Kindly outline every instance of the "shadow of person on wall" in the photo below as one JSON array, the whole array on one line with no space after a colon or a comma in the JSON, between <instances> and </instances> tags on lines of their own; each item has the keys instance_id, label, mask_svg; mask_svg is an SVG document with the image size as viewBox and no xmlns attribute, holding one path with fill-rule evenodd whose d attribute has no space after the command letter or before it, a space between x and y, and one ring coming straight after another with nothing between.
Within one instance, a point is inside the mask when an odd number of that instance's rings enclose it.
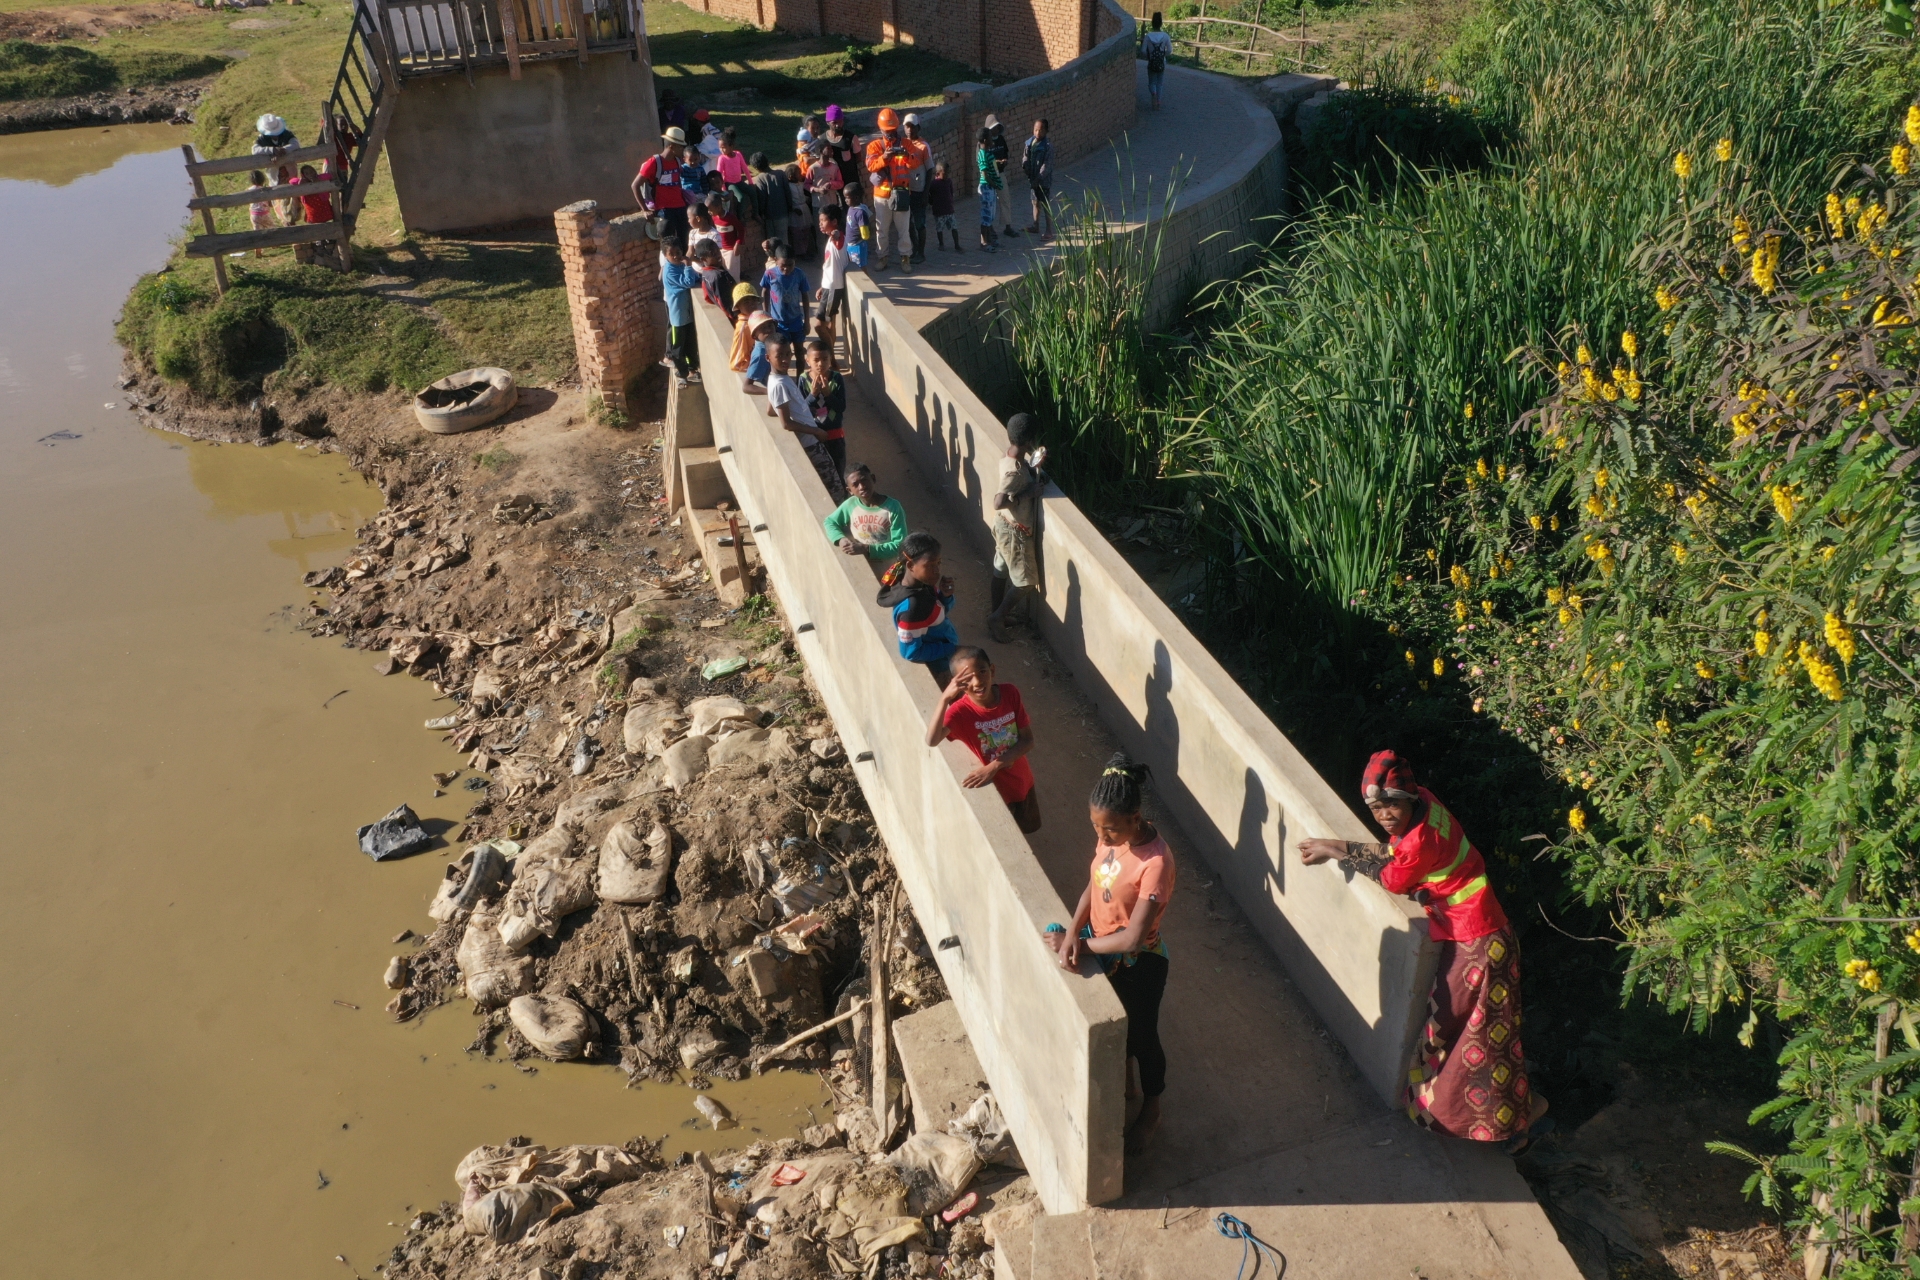
<instances>
[{"instance_id":1,"label":"shadow of person on wall","mask_svg":"<svg viewBox=\"0 0 1920 1280\"><path fill-rule=\"evenodd\" d=\"M1144 740L1139 749L1140 753L1152 757L1146 761L1153 766L1162 786L1171 786L1177 781L1180 758L1180 724L1170 698L1173 679L1171 654L1163 640L1155 640L1153 666L1147 677L1144 689L1147 711L1143 727Z\"/></svg>"},{"instance_id":2,"label":"shadow of person on wall","mask_svg":"<svg viewBox=\"0 0 1920 1280\"><path fill-rule=\"evenodd\" d=\"M1279 848L1269 851L1265 845L1264 830L1270 805L1262 779L1252 767L1244 770L1244 794L1234 847L1237 865L1244 867L1260 865L1266 867L1266 879L1272 884L1272 892L1283 896L1286 888L1286 862L1283 833Z\"/></svg>"}]
</instances>

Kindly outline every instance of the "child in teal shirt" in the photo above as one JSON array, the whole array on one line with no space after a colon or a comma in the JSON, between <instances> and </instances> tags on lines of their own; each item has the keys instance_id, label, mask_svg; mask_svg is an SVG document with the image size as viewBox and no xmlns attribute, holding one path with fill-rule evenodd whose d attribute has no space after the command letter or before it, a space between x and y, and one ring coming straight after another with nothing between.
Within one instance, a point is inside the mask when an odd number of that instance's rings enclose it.
<instances>
[{"instance_id":1,"label":"child in teal shirt","mask_svg":"<svg viewBox=\"0 0 1920 1280\"><path fill-rule=\"evenodd\" d=\"M824 527L830 540L849 556L863 555L873 559L892 559L898 555L908 532L907 519L903 507L897 500L878 491L876 478L867 464L860 464L846 474L846 486L851 496L824 520Z\"/></svg>"}]
</instances>

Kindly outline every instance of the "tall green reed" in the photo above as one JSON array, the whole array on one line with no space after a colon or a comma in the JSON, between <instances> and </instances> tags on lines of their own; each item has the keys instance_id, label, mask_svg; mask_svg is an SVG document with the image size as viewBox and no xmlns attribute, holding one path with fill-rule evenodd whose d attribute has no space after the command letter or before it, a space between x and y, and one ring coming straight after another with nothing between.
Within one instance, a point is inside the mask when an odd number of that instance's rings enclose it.
<instances>
[{"instance_id":1,"label":"tall green reed","mask_svg":"<svg viewBox=\"0 0 1920 1280\"><path fill-rule=\"evenodd\" d=\"M1163 259L1166 219L1149 214L1176 207L1182 176L1176 172L1162 185L1150 179L1143 194L1117 157L1127 195L1114 206L1092 188L1060 212L1054 259L1033 261L1005 292L1002 310L1013 352L1035 402L1050 419L1054 473L1082 495L1159 477L1177 468L1176 449L1151 407L1156 363L1148 339L1154 287Z\"/></svg>"},{"instance_id":2,"label":"tall green reed","mask_svg":"<svg viewBox=\"0 0 1920 1280\"><path fill-rule=\"evenodd\" d=\"M1674 206L1673 152L1687 148L1706 167L1714 140L1729 136L1760 182L1801 208L1824 186L1826 167L1867 145L1885 123L1836 110L1836 84L1870 66L1886 47L1878 17L1856 8L1811 9L1788 0L1521 0L1499 32L1473 86L1479 106L1517 139L1503 161L1479 173L1442 176L1405 171L1390 195L1369 205L1329 200L1298 222L1288 248L1214 296L1211 333L1187 383L1184 415L1212 444L1210 502L1256 560L1295 591L1338 611L1381 583L1428 511L1431 486L1443 469L1483 450L1506 451L1505 429L1548 390L1526 364L1508 358L1521 347L1551 348L1571 332L1607 334L1649 319L1653 301L1625 268L1632 249Z\"/></svg>"}]
</instances>

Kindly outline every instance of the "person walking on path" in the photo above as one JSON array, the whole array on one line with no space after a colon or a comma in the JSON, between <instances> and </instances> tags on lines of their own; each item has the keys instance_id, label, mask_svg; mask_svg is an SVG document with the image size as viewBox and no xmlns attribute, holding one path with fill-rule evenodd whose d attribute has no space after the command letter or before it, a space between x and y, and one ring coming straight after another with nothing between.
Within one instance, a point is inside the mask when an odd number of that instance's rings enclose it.
<instances>
[{"instance_id":1,"label":"person walking on path","mask_svg":"<svg viewBox=\"0 0 1920 1280\"><path fill-rule=\"evenodd\" d=\"M840 199L848 206L864 202L863 160L855 133L837 105L830 105L826 112L827 126L825 155L828 162L836 166L840 174Z\"/></svg>"},{"instance_id":2,"label":"person walking on path","mask_svg":"<svg viewBox=\"0 0 1920 1280\"><path fill-rule=\"evenodd\" d=\"M1050 200L1054 174L1051 143L1048 137L1048 121L1043 118L1033 121L1031 135L1023 146L1022 169L1030 187L1033 222L1027 229L1029 234L1042 235L1042 219L1045 224L1043 239L1052 240L1054 235Z\"/></svg>"},{"instance_id":3,"label":"person walking on path","mask_svg":"<svg viewBox=\"0 0 1920 1280\"><path fill-rule=\"evenodd\" d=\"M808 311L808 285L804 273L792 263L790 247L776 243L769 250L769 264L760 282L760 291L783 337L791 344L804 340Z\"/></svg>"},{"instance_id":4,"label":"person walking on path","mask_svg":"<svg viewBox=\"0 0 1920 1280\"><path fill-rule=\"evenodd\" d=\"M997 176L1003 188L1005 171L1010 161L1010 150L1004 127L995 114L985 116L984 126L988 134L988 149L994 161ZM1010 238L1018 238L1019 233L1011 222L1011 207L1005 210L1005 225L1001 233Z\"/></svg>"},{"instance_id":5,"label":"person walking on path","mask_svg":"<svg viewBox=\"0 0 1920 1280\"><path fill-rule=\"evenodd\" d=\"M1169 972L1169 956L1160 936L1160 925L1175 885L1175 864L1164 838L1142 813L1147 768L1119 752L1109 759L1089 798L1089 816L1097 840L1090 878L1068 927L1049 926L1048 935L1063 969L1076 970L1089 954L1103 969L1128 1016L1127 1054L1138 1066L1139 1094L1129 1080L1128 1097L1142 1096L1141 1110L1125 1134L1125 1152L1138 1155L1161 1120L1161 1097L1165 1090L1166 1056L1158 1034L1158 1014Z\"/></svg>"},{"instance_id":6,"label":"person walking on path","mask_svg":"<svg viewBox=\"0 0 1920 1280\"><path fill-rule=\"evenodd\" d=\"M994 666L985 650L964 645L955 651L951 661L952 677L929 723L926 742L930 748L949 738L966 746L981 764L962 779L962 786L971 789L993 784L1023 833L1036 833L1042 824L1031 765L1027 758L1035 742L1031 722L1017 686L996 682Z\"/></svg>"},{"instance_id":7,"label":"person walking on path","mask_svg":"<svg viewBox=\"0 0 1920 1280\"><path fill-rule=\"evenodd\" d=\"M1000 485L994 496L992 610L988 618L989 633L998 644L1011 642L1004 625L1026 595L1039 585L1037 546L1040 495L1043 485L1038 469L1045 459L1045 448L1038 448L1039 424L1031 414L1016 414L1005 424L1010 446L1000 461Z\"/></svg>"},{"instance_id":8,"label":"person walking on path","mask_svg":"<svg viewBox=\"0 0 1920 1280\"><path fill-rule=\"evenodd\" d=\"M951 236L954 253L965 253L957 228L954 187L946 161L936 163L927 188L928 203L934 224L936 244L944 249L947 236Z\"/></svg>"},{"instance_id":9,"label":"person walking on path","mask_svg":"<svg viewBox=\"0 0 1920 1280\"><path fill-rule=\"evenodd\" d=\"M864 556L872 560L890 560L898 555L908 531L906 512L898 500L879 491L875 474L867 464L863 463L846 472L847 500L824 520L823 526L831 542L847 556Z\"/></svg>"},{"instance_id":10,"label":"person walking on path","mask_svg":"<svg viewBox=\"0 0 1920 1280\"><path fill-rule=\"evenodd\" d=\"M1337 860L1344 869L1376 880L1389 892L1411 896L1422 903L1440 954L1420 1049L1408 1077L1406 1104L1411 1119L1449 1136L1507 1144L1518 1155L1542 1128L1536 1124L1547 1110L1546 1099L1531 1091L1521 1037L1519 949L1513 930L1488 881L1484 861L1455 818L1416 778L1408 762L1391 750L1374 753L1363 774L1362 793L1370 812L1389 837L1381 844L1318 838L1300 841L1299 853L1306 866Z\"/></svg>"},{"instance_id":11,"label":"person walking on path","mask_svg":"<svg viewBox=\"0 0 1920 1280\"><path fill-rule=\"evenodd\" d=\"M920 164L912 170L909 180L909 230L913 250L911 260L912 264L919 265L925 262L929 202L927 189L932 177L934 163L930 148L923 138L918 115L910 112L902 121L910 149L917 146Z\"/></svg>"},{"instance_id":12,"label":"person walking on path","mask_svg":"<svg viewBox=\"0 0 1920 1280\"><path fill-rule=\"evenodd\" d=\"M890 107L879 111L880 136L867 143L865 163L873 189L877 255L869 270L885 270L890 243L897 244L902 271L911 271L911 242L910 219L912 178L923 168L928 156L926 145L901 136L899 116Z\"/></svg>"},{"instance_id":13,"label":"person walking on path","mask_svg":"<svg viewBox=\"0 0 1920 1280\"><path fill-rule=\"evenodd\" d=\"M976 164L980 175L978 184L980 244L983 251L998 251L999 247L995 227L997 201L1003 185L998 167L991 149L991 131L983 126L977 134Z\"/></svg>"},{"instance_id":14,"label":"person walking on path","mask_svg":"<svg viewBox=\"0 0 1920 1280\"><path fill-rule=\"evenodd\" d=\"M1166 66L1172 55L1172 42L1170 34L1162 29L1163 15L1157 11L1151 14L1151 28L1143 35L1141 43L1141 57L1146 61L1149 93L1153 110L1160 110L1162 103L1162 89Z\"/></svg>"},{"instance_id":15,"label":"person walking on path","mask_svg":"<svg viewBox=\"0 0 1920 1280\"><path fill-rule=\"evenodd\" d=\"M819 213L819 234L824 243L819 288L816 292L815 324L817 333L832 352L836 338L836 316L843 322L847 314L846 287L851 258L844 238L843 211L837 207L827 207Z\"/></svg>"},{"instance_id":16,"label":"person walking on path","mask_svg":"<svg viewBox=\"0 0 1920 1280\"><path fill-rule=\"evenodd\" d=\"M643 210L658 215L662 222L662 241L671 236L686 237L689 230L687 214L688 199L683 183L683 164L687 143L685 131L676 125L665 130L662 150L643 162L630 188L636 203Z\"/></svg>"}]
</instances>

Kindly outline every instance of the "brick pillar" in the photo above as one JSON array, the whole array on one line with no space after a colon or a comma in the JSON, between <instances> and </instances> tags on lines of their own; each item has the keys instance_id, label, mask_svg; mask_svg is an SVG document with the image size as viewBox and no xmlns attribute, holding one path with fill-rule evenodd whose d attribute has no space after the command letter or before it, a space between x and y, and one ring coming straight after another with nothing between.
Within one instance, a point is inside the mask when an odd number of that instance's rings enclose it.
<instances>
[{"instance_id":1,"label":"brick pillar","mask_svg":"<svg viewBox=\"0 0 1920 1280\"><path fill-rule=\"evenodd\" d=\"M598 394L608 407L627 413L635 382L665 350L665 321L656 243L646 232L647 217L638 213L603 221L596 201L582 201L557 211L555 217L581 382L588 394Z\"/></svg>"}]
</instances>

